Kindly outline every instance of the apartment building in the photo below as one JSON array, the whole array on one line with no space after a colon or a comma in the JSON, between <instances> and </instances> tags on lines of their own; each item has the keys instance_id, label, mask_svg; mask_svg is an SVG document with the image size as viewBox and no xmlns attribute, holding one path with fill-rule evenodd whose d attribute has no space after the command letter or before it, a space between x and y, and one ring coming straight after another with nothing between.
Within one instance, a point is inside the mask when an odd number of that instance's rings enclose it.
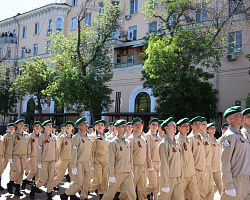
<instances>
[{"instance_id":1,"label":"apartment building","mask_svg":"<svg viewBox=\"0 0 250 200\"><path fill-rule=\"evenodd\" d=\"M159 25L156 21L148 23L142 13L143 5L146 0L117 0L111 2L120 4L124 15L121 18L121 29L113 34L116 41L113 51L114 75L112 80L108 85L113 89L112 98L114 102L107 113L99 114L110 122L119 117L130 119L134 116L140 116L147 121L150 117L155 116L156 99L152 94L151 89L143 88L143 83L141 79L142 62L142 58L141 54L145 45L144 36L157 29ZM24 60L33 56L39 56L46 59L49 55L48 48L50 44L48 36L51 32L61 31L67 36L69 32L77 30L77 15L81 7L82 0L66 0L61 3L54 3L11 17L0 22L0 57L2 62L8 64L11 68L15 77L18 73L18 70ZM227 50L221 59L222 67L213 73L216 75L213 81L214 86L218 91L219 102L218 103L218 118L220 119L223 111L228 107L236 104L245 107L247 96L250 92L249 60L245 59L245 55L250 53L250 14L243 14L239 8L239 12L234 14L232 24L226 35L230 44ZM43 107L43 112L49 116L55 116L59 111L61 116L67 116L73 119L79 116L75 113L70 112L65 109L58 111L54 101L44 102ZM89 12L84 22L90 24L98 12L102 12L103 4L101 0L93 0L92 4L96 9ZM36 98L31 95L24 98L19 104L15 112L25 113L29 111L29 103L35 102ZM234 5L235 0L217 0L217 2L225 4L228 11L230 13ZM201 22L206 20L206 16L201 12L196 14L197 20ZM243 0L243 5L248 1ZM83 113L88 117L88 112ZM62 121L67 118L61 118Z\"/></svg>"}]
</instances>

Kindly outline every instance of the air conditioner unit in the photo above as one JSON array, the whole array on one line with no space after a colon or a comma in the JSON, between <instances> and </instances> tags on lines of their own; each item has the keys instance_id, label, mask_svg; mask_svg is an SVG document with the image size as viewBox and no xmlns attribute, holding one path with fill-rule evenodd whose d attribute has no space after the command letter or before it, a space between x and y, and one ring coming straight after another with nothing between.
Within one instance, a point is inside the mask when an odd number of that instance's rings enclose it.
<instances>
[{"instance_id":1,"label":"air conditioner unit","mask_svg":"<svg viewBox=\"0 0 250 200\"><path fill-rule=\"evenodd\" d=\"M237 59L237 57L235 53L231 53L227 55L227 60L229 61L233 61Z\"/></svg>"},{"instance_id":2,"label":"air conditioner unit","mask_svg":"<svg viewBox=\"0 0 250 200\"><path fill-rule=\"evenodd\" d=\"M27 48L25 49L25 53L30 53L31 51L31 49Z\"/></svg>"},{"instance_id":3,"label":"air conditioner unit","mask_svg":"<svg viewBox=\"0 0 250 200\"><path fill-rule=\"evenodd\" d=\"M125 19L128 20L132 19L131 18L131 15L125 15Z\"/></svg>"}]
</instances>

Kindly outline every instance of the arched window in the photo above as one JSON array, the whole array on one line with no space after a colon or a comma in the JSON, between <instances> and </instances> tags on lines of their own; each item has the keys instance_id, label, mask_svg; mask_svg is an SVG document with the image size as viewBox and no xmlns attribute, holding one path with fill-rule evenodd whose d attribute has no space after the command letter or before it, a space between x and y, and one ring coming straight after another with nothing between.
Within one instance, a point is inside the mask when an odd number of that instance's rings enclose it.
<instances>
[{"instance_id":1,"label":"arched window","mask_svg":"<svg viewBox=\"0 0 250 200\"><path fill-rule=\"evenodd\" d=\"M151 103L150 98L150 97L146 92L142 92L138 94L135 99L135 112L150 112Z\"/></svg>"},{"instance_id":2,"label":"arched window","mask_svg":"<svg viewBox=\"0 0 250 200\"><path fill-rule=\"evenodd\" d=\"M61 32L63 27L63 21L61 17L59 17L58 19L57 17L56 27L57 31Z\"/></svg>"},{"instance_id":3,"label":"arched window","mask_svg":"<svg viewBox=\"0 0 250 200\"><path fill-rule=\"evenodd\" d=\"M47 29L47 34L48 36L51 32L52 34L52 19L49 19Z\"/></svg>"}]
</instances>

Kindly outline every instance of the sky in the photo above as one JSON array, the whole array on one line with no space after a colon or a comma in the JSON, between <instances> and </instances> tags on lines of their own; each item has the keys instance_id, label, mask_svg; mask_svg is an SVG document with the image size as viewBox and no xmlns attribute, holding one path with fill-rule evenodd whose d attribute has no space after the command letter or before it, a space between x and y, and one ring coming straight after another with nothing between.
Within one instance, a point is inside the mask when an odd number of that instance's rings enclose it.
<instances>
[{"instance_id":1,"label":"sky","mask_svg":"<svg viewBox=\"0 0 250 200\"><path fill-rule=\"evenodd\" d=\"M14 16L19 13L23 13L31 10L51 3L60 2L60 0L0 0L0 21L1 21L7 18Z\"/></svg>"}]
</instances>

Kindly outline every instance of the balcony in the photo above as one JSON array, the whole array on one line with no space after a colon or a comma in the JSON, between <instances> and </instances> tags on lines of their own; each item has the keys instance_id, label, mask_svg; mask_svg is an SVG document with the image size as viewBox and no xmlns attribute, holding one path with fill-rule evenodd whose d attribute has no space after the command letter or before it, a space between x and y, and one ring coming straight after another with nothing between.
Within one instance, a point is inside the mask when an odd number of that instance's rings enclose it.
<instances>
[{"instance_id":1,"label":"balcony","mask_svg":"<svg viewBox=\"0 0 250 200\"><path fill-rule=\"evenodd\" d=\"M143 60L139 59L135 60L133 60L125 62L117 63L114 64L114 67L115 69L120 68L125 68L134 66L138 65L142 65L143 64Z\"/></svg>"},{"instance_id":2,"label":"balcony","mask_svg":"<svg viewBox=\"0 0 250 200\"><path fill-rule=\"evenodd\" d=\"M6 36L1 36L0 39L0 43L1 45L8 44L17 44L17 37L12 36L14 37Z\"/></svg>"}]
</instances>

